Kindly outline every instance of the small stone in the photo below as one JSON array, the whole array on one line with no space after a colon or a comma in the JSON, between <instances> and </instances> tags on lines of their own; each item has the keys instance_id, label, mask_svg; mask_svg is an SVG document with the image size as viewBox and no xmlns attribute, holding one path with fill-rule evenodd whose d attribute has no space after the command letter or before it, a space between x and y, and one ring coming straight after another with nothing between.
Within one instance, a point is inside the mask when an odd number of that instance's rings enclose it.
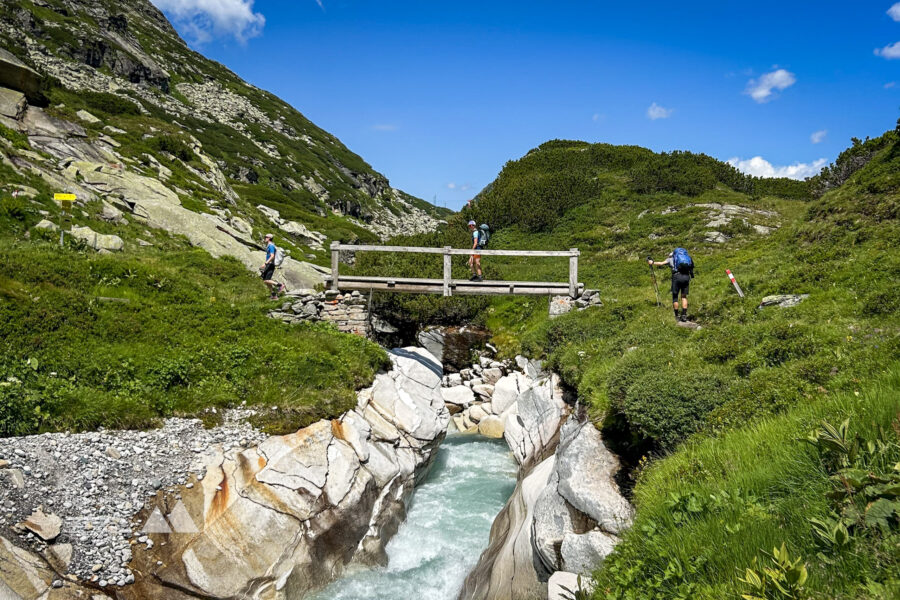
<instances>
[{"instance_id":1,"label":"small stone","mask_svg":"<svg viewBox=\"0 0 900 600\"><path fill-rule=\"evenodd\" d=\"M30 531L45 541L51 541L59 536L62 524L62 519L54 514L45 514L40 508L29 516L22 524L24 528Z\"/></svg>"}]
</instances>

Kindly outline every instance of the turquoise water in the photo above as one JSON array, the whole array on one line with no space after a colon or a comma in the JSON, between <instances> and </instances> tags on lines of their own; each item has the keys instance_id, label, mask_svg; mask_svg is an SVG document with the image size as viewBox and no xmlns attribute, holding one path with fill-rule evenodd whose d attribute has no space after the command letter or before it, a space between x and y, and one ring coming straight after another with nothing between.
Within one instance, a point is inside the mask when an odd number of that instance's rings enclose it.
<instances>
[{"instance_id":1,"label":"turquoise water","mask_svg":"<svg viewBox=\"0 0 900 600\"><path fill-rule=\"evenodd\" d=\"M387 547L389 562L387 567L356 571L347 575L313 596L308 600L395 600L413 598L424 600L455 600L467 575L488 543L491 524L515 487L516 465L504 441L449 434L440 448L428 478L416 488L406 521Z\"/></svg>"}]
</instances>

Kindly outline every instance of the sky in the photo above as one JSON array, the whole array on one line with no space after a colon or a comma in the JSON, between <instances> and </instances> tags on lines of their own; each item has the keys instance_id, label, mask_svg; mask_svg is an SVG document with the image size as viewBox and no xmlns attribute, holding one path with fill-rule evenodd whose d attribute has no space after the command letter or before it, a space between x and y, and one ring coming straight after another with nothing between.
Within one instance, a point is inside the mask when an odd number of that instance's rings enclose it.
<instances>
[{"instance_id":1,"label":"sky","mask_svg":"<svg viewBox=\"0 0 900 600\"><path fill-rule=\"evenodd\" d=\"M900 112L900 1L754 1L629 2L418 0L154 0L193 49L223 64L249 82L281 97L388 177L394 187L456 210L494 179L504 165L551 138L646 146L657 151L686 150L707 153L754 175L803 178L814 174L850 144L850 137L876 136L894 127Z\"/></svg>"}]
</instances>

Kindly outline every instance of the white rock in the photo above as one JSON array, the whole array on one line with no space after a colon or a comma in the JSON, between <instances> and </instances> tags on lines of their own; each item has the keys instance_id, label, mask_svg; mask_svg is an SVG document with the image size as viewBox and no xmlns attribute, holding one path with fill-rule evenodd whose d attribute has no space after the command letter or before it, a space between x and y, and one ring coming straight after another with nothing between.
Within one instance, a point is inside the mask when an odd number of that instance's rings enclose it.
<instances>
[{"instance_id":1,"label":"white rock","mask_svg":"<svg viewBox=\"0 0 900 600\"><path fill-rule=\"evenodd\" d=\"M442 396L445 403L452 404L466 408L474 402L475 398L473 391L469 387L462 385L444 388L441 391Z\"/></svg>"},{"instance_id":2,"label":"white rock","mask_svg":"<svg viewBox=\"0 0 900 600\"><path fill-rule=\"evenodd\" d=\"M504 422L499 416L493 415L488 415L481 420L478 425L478 430L480 434L490 438L494 438L499 439L503 437L504 431Z\"/></svg>"},{"instance_id":3,"label":"white rock","mask_svg":"<svg viewBox=\"0 0 900 600\"><path fill-rule=\"evenodd\" d=\"M600 566L606 557L611 553L619 540L616 536L600 531L591 531L583 534L569 533L563 538L560 552L562 556L562 568L568 571L588 575Z\"/></svg>"}]
</instances>

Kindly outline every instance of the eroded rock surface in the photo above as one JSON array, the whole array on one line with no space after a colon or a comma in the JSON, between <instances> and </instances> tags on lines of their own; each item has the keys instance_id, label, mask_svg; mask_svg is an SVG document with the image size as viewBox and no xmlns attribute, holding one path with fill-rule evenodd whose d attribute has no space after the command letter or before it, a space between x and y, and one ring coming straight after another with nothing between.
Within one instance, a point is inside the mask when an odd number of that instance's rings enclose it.
<instances>
[{"instance_id":1,"label":"eroded rock surface","mask_svg":"<svg viewBox=\"0 0 900 600\"><path fill-rule=\"evenodd\" d=\"M384 544L396 530L417 479L424 476L450 420L440 392L442 369L433 356L419 347L392 350L393 370L378 375L373 387L360 393L357 408L334 421L321 421L293 434L269 438L257 447L217 454L207 464L207 475L192 489L182 490L180 501L170 495L157 495L151 509L170 516L179 501L199 531L189 534L150 534L151 547L139 546L135 552L134 569L142 575L137 584L124 590L126 598L162 597L165 593L207 598L294 598L337 577L349 562L378 563L385 561Z\"/></svg>"}]
</instances>

